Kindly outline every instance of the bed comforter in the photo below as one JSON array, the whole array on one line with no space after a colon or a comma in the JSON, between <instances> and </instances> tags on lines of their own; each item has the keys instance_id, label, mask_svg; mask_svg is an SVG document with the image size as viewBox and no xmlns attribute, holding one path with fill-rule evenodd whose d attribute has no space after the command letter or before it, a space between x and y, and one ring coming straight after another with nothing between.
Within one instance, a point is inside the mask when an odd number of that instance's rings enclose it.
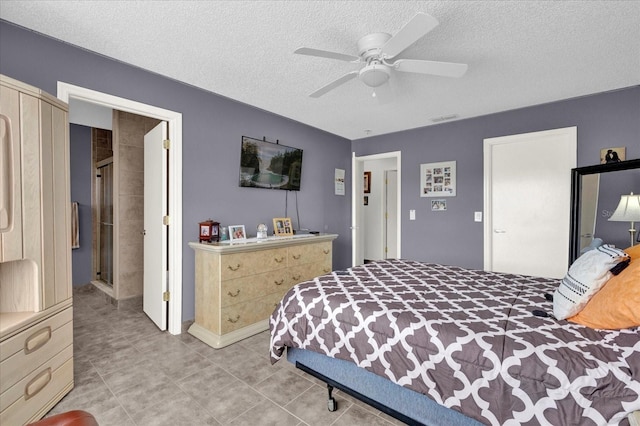
<instances>
[{"instance_id":1,"label":"bed comforter","mask_svg":"<svg viewBox=\"0 0 640 426\"><path fill-rule=\"evenodd\" d=\"M271 340L270 356L273 363L282 357L285 347L298 347L348 361L401 385L428 396L438 403L490 425L526 424L583 425L628 424L627 414L640 409L640 329L595 330L565 321L532 315L534 308L552 313L552 302L545 300L544 293L553 293L560 280L483 271L405 260L387 260L334 272L294 286L284 297L270 318Z\"/></svg>"}]
</instances>

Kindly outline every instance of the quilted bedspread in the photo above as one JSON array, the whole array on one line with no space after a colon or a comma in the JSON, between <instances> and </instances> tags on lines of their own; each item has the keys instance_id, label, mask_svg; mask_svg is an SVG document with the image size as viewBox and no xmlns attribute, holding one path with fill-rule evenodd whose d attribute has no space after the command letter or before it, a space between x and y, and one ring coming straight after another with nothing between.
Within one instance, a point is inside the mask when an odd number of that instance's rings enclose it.
<instances>
[{"instance_id":1,"label":"quilted bedspread","mask_svg":"<svg viewBox=\"0 0 640 426\"><path fill-rule=\"evenodd\" d=\"M271 340L270 356L273 363L282 357L285 347L303 348L348 361L401 385L428 396L440 404L490 425L627 425L627 414L640 409L640 330L636 328L616 331L592 329L568 322L532 315L534 308L552 313L552 302L545 300L544 293L553 293L560 280L474 270L405 260L387 260L334 272L294 286L284 297L270 318Z\"/></svg>"}]
</instances>

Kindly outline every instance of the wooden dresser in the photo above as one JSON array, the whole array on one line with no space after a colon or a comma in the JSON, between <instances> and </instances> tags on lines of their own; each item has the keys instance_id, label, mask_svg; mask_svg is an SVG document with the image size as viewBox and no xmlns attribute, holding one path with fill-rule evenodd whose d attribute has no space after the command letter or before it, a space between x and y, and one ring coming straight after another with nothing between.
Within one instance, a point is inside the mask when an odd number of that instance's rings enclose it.
<instances>
[{"instance_id":1,"label":"wooden dresser","mask_svg":"<svg viewBox=\"0 0 640 426\"><path fill-rule=\"evenodd\" d=\"M195 321L188 332L214 348L220 348L268 329L268 319L285 292L298 283L332 271L332 241L338 236L334 234L322 234L317 236L294 237L271 237L265 240L250 239L246 242L232 243L188 243L195 251Z\"/></svg>"},{"instance_id":2,"label":"wooden dresser","mask_svg":"<svg viewBox=\"0 0 640 426\"><path fill-rule=\"evenodd\" d=\"M71 241L68 118L68 109L66 104L36 88L4 76L0 78L0 425L19 425L38 420L73 388L73 327L71 279Z\"/></svg>"}]
</instances>

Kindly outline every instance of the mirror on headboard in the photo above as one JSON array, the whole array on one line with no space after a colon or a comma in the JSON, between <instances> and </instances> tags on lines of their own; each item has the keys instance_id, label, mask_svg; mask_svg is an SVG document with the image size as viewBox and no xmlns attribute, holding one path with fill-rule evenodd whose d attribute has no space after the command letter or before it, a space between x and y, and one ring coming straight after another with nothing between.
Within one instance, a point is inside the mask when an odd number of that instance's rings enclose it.
<instances>
[{"instance_id":1,"label":"mirror on headboard","mask_svg":"<svg viewBox=\"0 0 640 426\"><path fill-rule=\"evenodd\" d=\"M622 194L640 193L640 159L583 167L572 169L570 244L569 260L571 264L581 253L582 248L588 246L594 238L601 238L605 243L614 245L621 248L626 248L629 244L629 224L622 222L609 222L608 219L615 210Z\"/></svg>"}]
</instances>

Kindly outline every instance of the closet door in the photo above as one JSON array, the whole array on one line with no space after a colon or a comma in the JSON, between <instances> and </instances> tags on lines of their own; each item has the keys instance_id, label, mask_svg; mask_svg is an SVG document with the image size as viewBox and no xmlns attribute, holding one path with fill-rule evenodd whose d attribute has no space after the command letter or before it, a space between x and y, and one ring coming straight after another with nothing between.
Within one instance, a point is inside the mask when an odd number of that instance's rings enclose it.
<instances>
[{"instance_id":1,"label":"closet door","mask_svg":"<svg viewBox=\"0 0 640 426\"><path fill-rule=\"evenodd\" d=\"M21 166L20 159L21 155L20 136L20 96L19 91L1 84L0 89L0 115L2 115L0 122L0 171L1 175L0 204L1 214L5 217L0 224L0 262L6 262L21 259L23 255L22 245L21 184Z\"/></svg>"},{"instance_id":2,"label":"closet door","mask_svg":"<svg viewBox=\"0 0 640 426\"><path fill-rule=\"evenodd\" d=\"M485 269L493 271L558 278L562 278L568 269L571 169L576 166L577 129L570 128L485 139Z\"/></svg>"}]
</instances>

